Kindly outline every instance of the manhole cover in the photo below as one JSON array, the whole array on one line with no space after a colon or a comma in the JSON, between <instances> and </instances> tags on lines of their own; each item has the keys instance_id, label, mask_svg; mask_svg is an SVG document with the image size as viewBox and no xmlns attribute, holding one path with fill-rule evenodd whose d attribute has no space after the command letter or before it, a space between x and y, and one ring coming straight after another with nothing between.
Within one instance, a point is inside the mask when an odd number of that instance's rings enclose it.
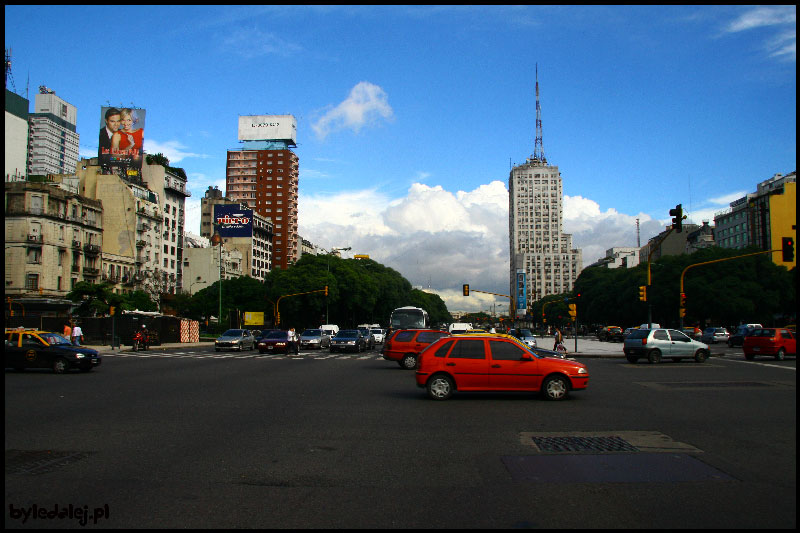
<instances>
[{"instance_id":1,"label":"manhole cover","mask_svg":"<svg viewBox=\"0 0 800 533\"><path fill-rule=\"evenodd\" d=\"M553 437L533 436L531 441L543 452L553 453L564 452L638 452L638 449L625 440L617 436L583 436L579 437L571 436Z\"/></svg>"},{"instance_id":2,"label":"manhole cover","mask_svg":"<svg viewBox=\"0 0 800 533\"><path fill-rule=\"evenodd\" d=\"M20 474L35 475L49 472L81 460L89 456L91 452L62 451L46 450L6 450L5 455L5 472L7 475L14 474Z\"/></svg>"}]
</instances>

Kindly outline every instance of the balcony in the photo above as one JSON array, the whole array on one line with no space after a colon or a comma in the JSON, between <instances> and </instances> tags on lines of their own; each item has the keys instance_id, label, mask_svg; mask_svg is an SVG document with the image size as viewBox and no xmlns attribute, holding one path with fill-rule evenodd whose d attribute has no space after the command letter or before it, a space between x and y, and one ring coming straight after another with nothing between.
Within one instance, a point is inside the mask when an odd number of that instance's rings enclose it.
<instances>
[{"instance_id":1,"label":"balcony","mask_svg":"<svg viewBox=\"0 0 800 533\"><path fill-rule=\"evenodd\" d=\"M100 250L100 246L93 244L85 244L84 247L84 251L88 254L92 255L96 255L100 253L101 249Z\"/></svg>"},{"instance_id":2,"label":"balcony","mask_svg":"<svg viewBox=\"0 0 800 533\"><path fill-rule=\"evenodd\" d=\"M83 272L84 276L95 277L97 277L100 273L100 268L84 267Z\"/></svg>"},{"instance_id":3,"label":"balcony","mask_svg":"<svg viewBox=\"0 0 800 533\"><path fill-rule=\"evenodd\" d=\"M40 234L29 234L27 237L27 242L30 244L41 244L43 241L43 236Z\"/></svg>"}]
</instances>

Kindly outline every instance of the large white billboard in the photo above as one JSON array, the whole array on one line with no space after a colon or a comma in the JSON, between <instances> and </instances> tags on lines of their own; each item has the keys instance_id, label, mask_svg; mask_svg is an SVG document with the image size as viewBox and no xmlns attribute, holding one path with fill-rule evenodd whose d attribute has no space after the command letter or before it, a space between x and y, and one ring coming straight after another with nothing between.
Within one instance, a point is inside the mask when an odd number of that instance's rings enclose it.
<instances>
[{"instance_id":1,"label":"large white billboard","mask_svg":"<svg viewBox=\"0 0 800 533\"><path fill-rule=\"evenodd\" d=\"M242 141L270 140L287 141L291 141L292 144L296 144L296 136L297 126L295 117L292 115L259 115L255 116L239 116L238 139Z\"/></svg>"}]
</instances>

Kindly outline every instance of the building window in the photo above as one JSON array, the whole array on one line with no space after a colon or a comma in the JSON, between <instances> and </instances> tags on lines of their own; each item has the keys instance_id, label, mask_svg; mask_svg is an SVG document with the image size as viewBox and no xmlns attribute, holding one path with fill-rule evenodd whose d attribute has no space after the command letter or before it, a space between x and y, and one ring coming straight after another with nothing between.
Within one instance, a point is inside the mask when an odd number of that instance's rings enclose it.
<instances>
[{"instance_id":1,"label":"building window","mask_svg":"<svg viewBox=\"0 0 800 533\"><path fill-rule=\"evenodd\" d=\"M32 274L30 273L26 275L25 289L28 290L34 291L39 289L39 274Z\"/></svg>"}]
</instances>

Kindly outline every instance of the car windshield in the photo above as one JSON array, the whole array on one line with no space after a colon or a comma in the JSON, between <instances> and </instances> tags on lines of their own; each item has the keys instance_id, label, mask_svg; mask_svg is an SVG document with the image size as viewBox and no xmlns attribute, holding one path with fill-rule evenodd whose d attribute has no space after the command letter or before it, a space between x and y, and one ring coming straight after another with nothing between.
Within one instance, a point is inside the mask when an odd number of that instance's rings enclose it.
<instances>
[{"instance_id":1,"label":"car windshield","mask_svg":"<svg viewBox=\"0 0 800 533\"><path fill-rule=\"evenodd\" d=\"M243 336L243 330L238 329L235 329L231 330L227 330L224 334L223 332L223 336L228 337L236 337Z\"/></svg>"},{"instance_id":2,"label":"car windshield","mask_svg":"<svg viewBox=\"0 0 800 533\"><path fill-rule=\"evenodd\" d=\"M358 336L359 332L356 330L343 330L336 334L337 339L338 338L354 338Z\"/></svg>"},{"instance_id":3,"label":"car windshield","mask_svg":"<svg viewBox=\"0 0 800 533\"><path fill-rule=\"evenodd\" d=\"M520 329L519 332L520 336L523 337L532 337L534 336L530 331L529 329Z\"/></svg>"},{"instance_id":4,"label":"car windshield","mask_svg":"<svg viewBox=\"0 0 800 533\"><path fill-rule=\"evenodd\" d=\"M306 329L302 334L302 336L320 336L322 335L322 331L318 329Z\"/></svg>"},{"instance_id":5,"label":"car windshield","mask_svg":"<svg viewBox=\"0 0 800 533\"><path fill-rule=\"evenodd\" d=\"M45 333L40 335L42 339L43 339L50 345L71 345L71 342L62 336L58 334L54 333Z\"/></svg>"},{"instance_id":6,"label":"car windshield","mask_svg":"<svg viewBox=\"0 0 800 533\"><path fill-rule=\"evenodd\" d=\"M287 332L283 331L272 331L264 338L269 339L286 339L287 335Z\"/></svg>"},{"instance_id":7,"label":"car windshield","mask_svg":"<svg viewBox=\"0 0 800 533\"><path fill-rule=\"evenodd\" d=\"M371 333L379 334L383 333L381 329L371 329Z\"/></svg>"}]
</instances>

